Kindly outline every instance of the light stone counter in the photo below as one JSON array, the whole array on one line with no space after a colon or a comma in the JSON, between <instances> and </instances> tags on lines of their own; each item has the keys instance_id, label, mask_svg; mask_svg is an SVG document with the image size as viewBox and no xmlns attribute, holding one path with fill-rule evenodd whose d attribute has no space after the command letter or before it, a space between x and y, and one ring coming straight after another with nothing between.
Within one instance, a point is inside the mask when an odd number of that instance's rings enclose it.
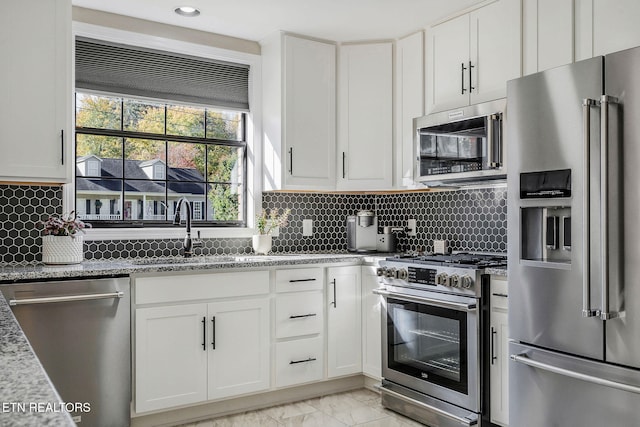
<instances>
[{"instance_id":1,"label":"light stone counter","mask_svg":"<svg viewBox=\"0 0 640 427\"><path fill-rule=\"evenodd\" d=\"M502 276L507 277L507 269L506 267L504 268L487 268L485 271L486 274L494 275L498 276Z\"/></svg>"},{"instance_id":2,"label":"light stone counter","mask_svg":"<svg viewBox=\"0 0 640 427\"><path fill-rule=\"evenodd\" d=\"M0 266L0 284L21 281L36 281L66 278L77 278L123 276L140 273L170 272L196 270L208 270L238 268L254 268L310 264L351 263L363 263L365 256L358 254L285 254L264 256L256 255L197 256L190 258L173 257L138 259L121 259L101 261L86 261L77 265L50 266L39 263L27 265L8 265Z\"/></svg>"}]
</instances>

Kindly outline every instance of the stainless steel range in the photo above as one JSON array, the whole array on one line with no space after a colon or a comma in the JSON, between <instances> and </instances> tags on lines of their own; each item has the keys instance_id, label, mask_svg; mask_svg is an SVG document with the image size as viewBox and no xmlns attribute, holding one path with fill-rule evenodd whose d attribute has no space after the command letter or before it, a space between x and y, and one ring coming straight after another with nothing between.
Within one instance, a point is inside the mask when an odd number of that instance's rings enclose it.
<instances>
[{"instance_id":1,"label":"stainless steel range","mask_svg":"<svg viewBox=\"0 0 640 427\"><path fill-rule=\"evenodd\" d=\"M488 291L488 276L483 273L487 267L506 266L506 256L500 255L462 253L453 255L433 255L389 258L381 262L378 271L381 287L374 292L383 297L382 346L382 402L384 406L431 426L468 426L481 424L482 413L483 359L483 324L485 317L482 306L482 291Z\"/></svg>"}]
</instances>

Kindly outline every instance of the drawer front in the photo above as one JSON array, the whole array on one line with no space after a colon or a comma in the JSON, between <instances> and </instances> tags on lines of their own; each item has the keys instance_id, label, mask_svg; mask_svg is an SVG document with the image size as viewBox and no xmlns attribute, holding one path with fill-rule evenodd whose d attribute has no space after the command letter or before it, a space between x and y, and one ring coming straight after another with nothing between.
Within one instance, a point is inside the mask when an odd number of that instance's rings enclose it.
<instances>
[{"instance_id":1,"label":"drawer front","mask_svg":"<svg viewBox=\"0 0 640 427\"><path fill-rule=\"evenodd\" d=\"M323 293L320 291L309 291L278 295L276 298L276 338L283 338L322 333L323 320Z\"/></svg>"},{"instance_id":2,"label":"drawer front","mask_svg":"<svg viewBox=\"0 0 640 427\"><path fill-rule=\"evenodd\" d=\"M299 269L294 269L276 270L276 292L291 292L311 290L319 290L323 289L324 277L324 272L323 268L303 268Z\"/></svg>"},{"instance_id":3,"label":"drawer front","mask_svg":"<svg viewBox=\"0 0 640 427\"><path fill-rule=\"evenodd\" d=\"M171 303L184 301L259 295L269 293L269 271L250 271L248 272L218 272L177 275L173 274L161 275L154 277L140 277L135 279L135 304L163 303L167 302Z\"/></svg>"},{"instance_id":4,"label":"drawer front","mask_svg":"<svg viewBox=\"0 0 640 427\"><path fill-rule=\"evenodd\" d=\"M276 387L282 387L309 382L318 381L323 378L323 368L324 364L323 357L323 339L321 335L317 337L277 343L276 346Z\"/></svg>"},{"instance_id":5,"label":"drawer front","mask_svg":"<svg viewBox=\"0 0 640 427\"><path fill-rule=\"evenodd\" d=\"M508 290L507 281L496 277L492 276L490 284L491 288L491 295L490 302L492 309L498 308L499 309L507 310L508 304Z\"/></svg>"}]
</instances>

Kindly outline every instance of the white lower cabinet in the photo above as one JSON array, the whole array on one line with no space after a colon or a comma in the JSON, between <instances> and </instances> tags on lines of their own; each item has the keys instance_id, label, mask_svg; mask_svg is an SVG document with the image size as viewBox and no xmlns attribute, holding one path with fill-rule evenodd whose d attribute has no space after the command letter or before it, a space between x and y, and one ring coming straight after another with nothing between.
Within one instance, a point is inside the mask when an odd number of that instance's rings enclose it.
<instances>
[{"instance_id":1,"label":"white lower cabinet","mask_svg":"<svg viewBox=\"0 0 640 427\"><path fill-rule=\"evenodd\" d=\"M215 399L268 389L269 385L270 342L269 331L269 299L265 298L212 303L208 304L208 319L211 323L211 342L207 343L208 349L208 399Z\"/></svg>"},{"instance_id":2,"label":"white lower cabinet","mask_svg":"<svg viewBox=\"0 0 640 427\"><path fill-rule=\"evenodd\" d=\"M282 387L323 380L324 374L324 305L323 290L324 268L312 268L282 269L276 270L275 333L275 383L276 387Z\"/></svg>"},{"instance_id":3,"label":"white lower cabinet","mask_svg":"<svg viewBox=\"0 0 640 427\"><path fill-rule=\"evenodd\" d=\"M362 363L363 373L376 379L381 379L382 375L381 368L381 356L382 352L381 343L382 326L381 311L381 297L373 293L373 290L379 288L378 277L376 273L376 266L362 266Z\"/></svg>"},{"instance_id":4,"label":"white lower cabinet","mask_svg":"<svg viewBox=\"0 0 640 427\"><path fill-rule=\"evenodd\" d=\"M276 378L276 387L282 387L323 380L324 353L323 336L313 337L280 342L276 343L276 360L275 364Z\"/></svg>"},{"instance_id":5,"label":"white lower cabinet","mask_svg":"<svg viewBox=\"0 0 640 427\"><path fill-rule=\"evenodd\" d=\"M508 405L509 401L508 396L509 392L508 367L508 343L507 284L506 280L492 276L491 281L490 312L490 331L491 335L490 352L490 393L491 397L490 402L491 422L501 426L508 426Z\"/></svg>"},{"instance_id":6,"label":"white lower cabinet","mask_svg":"<svg viewBox=\"0 0 640 427\"><path fill-rule=\"evenodd\" d=\"M362 349L361 344L362 340L361 317L361 266L348 266L346 267L332 267L327 269L327 327L328 377L330 378L362 372Z\"/></svg>"},{"instance_id":7,"label":"white lower cabinet","mask_svg":"<svg viewBox=\"0 0 640 427\"><path fill-rule=\"evenodd\" d=\"M322 333L323 327L323 295L321 291L312 292L308 291L281 295L277 295L276 302L275 318L276 338L284 338Z\"/></svg>"},{"instance_id":8,"label":"white lower cabinet","mask_svg":"<svg viewBox=\"0 0 640 427\"><path fill-rule=\"evenodd\" d=\"M208 362L204 327L207 316L207 304L186 304L164 307L142 308L135 310L135 380L136 412L140 413L177 406L202 402L207 399L207 378L206 374Z\"/></svg>"},{"instance_id":9,"label":"white lower cabinet","mask_svg":"<svg viewBox=\"0 0 640 427\"><path fill-rule=\"evenodd\" d=\"M270 318L269 271L241 273L240 272L148 277L134 279L135 311L134 365L135 373L135 412L142 413L264 390L270 388ZM186 300L199 302L178 303ZM180 292L176 298L176 287Z\"/></svg>"}]
</instances>

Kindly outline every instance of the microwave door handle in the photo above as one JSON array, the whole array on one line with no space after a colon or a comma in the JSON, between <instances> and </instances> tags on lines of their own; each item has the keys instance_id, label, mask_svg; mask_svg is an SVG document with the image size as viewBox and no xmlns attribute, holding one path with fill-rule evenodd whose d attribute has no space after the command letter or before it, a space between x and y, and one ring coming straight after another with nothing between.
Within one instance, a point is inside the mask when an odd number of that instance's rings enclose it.
<instances>
[{"instance_id":1,"label":"microwave door handle","mask_svg":"<svg viewBox=\"0 0 640 427\"><path fill-rule=\"evenodd\" d=\"M591 308L590 259L591 259L590 232L591 219L590 214L590 151L591 139L590 135L591 129L591 123L590 116L591 108L598 105L598 101L591 99L583 99L582 103L583 123L583 154L584 172L583 179L584 183L583 200L583 226L582 230L583 246L583 298L582 317L592 317L597 315L597 310Z\"/></svg>"},{"instance_id":2,"label":"microwave door handle","mask_svg":"<svg viewBox=\"0 0 640 427\"><path fill-rule=\"evenodd\" d=\"M492 114L487 117L487 158L488 168L494 169L502 166L502 155L500 146L502 137L500 129L496 134L494 127L495 122L501 123L500 116L499 114Z\"/></svg>"},{"instance_id":3,"label":"microwave door handle","mask_svg":"<svg viewBox=\"0 0 640 427\"><path fill-rule=\"evenodd\" d=\"M604 94L601 98L601 142L600 150L601 162L600 205L601 227L601 245L602 295L602 309L599 316L603 320L607 320L618 317L618 313L609 311L609 231L608 192L609 179L608 175L609 169L609 157L608 153L609 143L609 103L617 103L617 99Z\"/></svg>"}]
</instances>

